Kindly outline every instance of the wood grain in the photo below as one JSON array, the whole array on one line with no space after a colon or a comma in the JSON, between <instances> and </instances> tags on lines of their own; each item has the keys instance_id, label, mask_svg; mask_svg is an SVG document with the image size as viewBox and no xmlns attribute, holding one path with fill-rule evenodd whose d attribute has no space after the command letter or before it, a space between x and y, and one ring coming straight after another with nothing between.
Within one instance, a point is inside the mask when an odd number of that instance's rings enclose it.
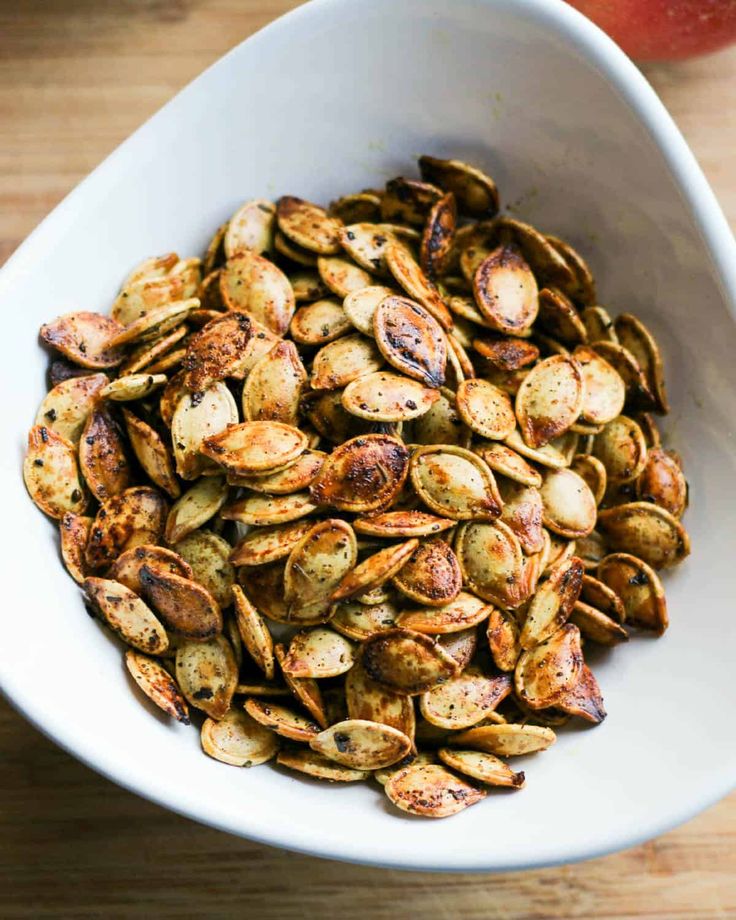
<instances>
[{"instance_id":1,"label":"wood grain","mask_svg":"<svg viewBox=\"0 0 736 920\"><path fill-rule=\"evenodd\" d=\"M177 817L110 784L62 752L0 702L0 917L247 917L270 920L324 916L400 920L422 916L444 918L658 918L662 920L736 917L736 795L681 828L629 852L579 865L505 876L428 875L351 867L280 852L241 841ZM61 0L0 0L0 262L75 184L176 91L232 45L295 4L287 0ZM693 147L733 225L736 210L736 49L682 65L649 67L647 72ZM637 782L635 754L631 757L630 782Z\"/></svg>"}]
</instances>

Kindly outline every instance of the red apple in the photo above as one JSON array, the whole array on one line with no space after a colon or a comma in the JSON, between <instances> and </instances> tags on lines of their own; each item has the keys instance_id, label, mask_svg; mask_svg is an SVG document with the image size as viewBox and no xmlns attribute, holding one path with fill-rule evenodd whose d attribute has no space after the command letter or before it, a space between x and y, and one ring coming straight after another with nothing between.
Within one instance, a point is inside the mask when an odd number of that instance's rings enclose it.
<instances>
[{"instance_id":1,"label":"red apple","mask_svg":"<svg viewBox=\"0 0 736 920\"><path fill-rule=\"evenodd\" d=\"M736 0L567 0L574 6L608 33L632 58L640 60L671 60L685 58L715 50L736 41Z\"/></svg>"}]
</instances>

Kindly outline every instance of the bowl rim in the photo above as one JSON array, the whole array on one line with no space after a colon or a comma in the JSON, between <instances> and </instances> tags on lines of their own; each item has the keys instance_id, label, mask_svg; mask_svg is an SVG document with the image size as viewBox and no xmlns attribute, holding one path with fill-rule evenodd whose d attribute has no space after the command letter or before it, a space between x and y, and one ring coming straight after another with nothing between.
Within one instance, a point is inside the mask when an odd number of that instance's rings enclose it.
<instances>
[{"instance_id":1,"label":"bowl rim","mask_svg":"<svg viewBox=\"0 0 736 920\"><path fill-rule=\"evenodd\" d=\"M12 674L0 672L0 692L12 707L44 735L87 766L127 790L190 819L255 842L306 855L371 866L429 872L500 872L547 867L595 858L632 847L677 827L736 789L736 774L729 768L713 774L713 782L665 817L642 823L634 835L619 831L589 845L581 844L564 852L558 859L531 859L486 865L480 853L478 860L454 862L451 857L386 859L346 846L340 850L319 841L295 843L293 833L274 825L268 832L250 832L237 822L213 816L186 799L178 799L148 776L135 773L107 756L72 725L66 724L36 697L14 684ZM660 153L683 196L706 249L712 258L721 294L736 319L736 242L723 212L692 151L657 94L630 58L597 26L563 0L463 0L479 7L506 7L555 31L598 69L632 111ZM303 17L327 14L336 7L357 6L362 0L312 0L284 14L233 47L177 93L115 149L48 214L0 269L0 295L32 268L33 253L39 245L47 246L63 234L75 215L77 200L124 162L134 160L160 114L183 104L182 98L210 72L247 45L255 47L297 25Z\"/></svg>"}]
</instances>

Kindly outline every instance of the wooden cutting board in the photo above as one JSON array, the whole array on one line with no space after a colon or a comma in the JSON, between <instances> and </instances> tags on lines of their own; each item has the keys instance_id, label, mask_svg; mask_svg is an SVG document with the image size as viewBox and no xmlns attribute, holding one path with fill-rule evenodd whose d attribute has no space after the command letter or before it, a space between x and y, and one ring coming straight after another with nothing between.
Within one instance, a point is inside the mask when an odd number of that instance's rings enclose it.
<instances>
[{"instance_id":1,"label":"wooden cutting board","mask_svg":"<svg viewBox=\"0 0 736 920\"><path fill-rule=\"evenodd\" d=\"M249 917L253 920L282 920L331 917L402 920L406 918L658 918L662 920L736 917L736 796L732 796L683 827L634 850L581 865L503 876L428 875L352 867L279 852L235 839L177 817L110 784L62 752L0 702L0 917L154 917ZM112 149L177 90L231 46L293 5L291 0L0 0L0 261L4 260L47 212ZM736 213L736 49L687 64L651 67L647 72L692 145L734 225ZM630 782L636 782L636 755L631 751Z\"/></svg>"}]
</instances>

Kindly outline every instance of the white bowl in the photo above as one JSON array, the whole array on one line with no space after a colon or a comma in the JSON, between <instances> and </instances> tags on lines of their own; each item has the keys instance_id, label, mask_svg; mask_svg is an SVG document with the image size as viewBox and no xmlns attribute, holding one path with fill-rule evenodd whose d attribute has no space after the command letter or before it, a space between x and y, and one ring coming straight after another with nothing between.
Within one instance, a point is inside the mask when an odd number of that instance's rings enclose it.
<instances>
[{"instance_id":1,"label":"white bowl","mask_svg":"<svg viewBox=\"0 0 736 920\"><path fill-rule=\"evenodd\" d=\"M124 144L54 211L7 264L0 277L0 307L5 318L2 417L8 451L2 464L5 541L1 556L3 601L0 676L6 695L30 720L66 749L114 781L192 818L259 841L332 858L427 870L504 870L577 860L631 845L683 821L727 792L736 779L734 640L736 577L731 530L736 489L736 328L736 247L712 193L676 128L639 72L606 37L565 4L556 0L320 0L300 8L242 44L194 82ZM295 193L319 201L414 170L419 152L460 157L487 168L499 183L504 202L542 228L570 239L591 260L603 301L614 311L633 309L646 319L664 347L673 411L663 424L668 441L685 456L693 505L685 517L695 547L686 564L666 577L672 625L662 640L637 639L609 655L597 656L595 665L610 715L602 727L563 732L553 750L526 761L528 788L517 794L497 794L450 820L434 822L397 815L375 783L340 788L311 782L268 766L248 771L221 765L201 754L197 732L156 717L130 688L117 643L85 615L78 591L59 564L54 528L32 507L21 482L20 463L25 437L44 390L45 357L35 339L40 322L71 309L106 310L126 269L148 254L174 249L188 255L201 252L213 229L247 197Z\"/></svg>"}]
</instances>

